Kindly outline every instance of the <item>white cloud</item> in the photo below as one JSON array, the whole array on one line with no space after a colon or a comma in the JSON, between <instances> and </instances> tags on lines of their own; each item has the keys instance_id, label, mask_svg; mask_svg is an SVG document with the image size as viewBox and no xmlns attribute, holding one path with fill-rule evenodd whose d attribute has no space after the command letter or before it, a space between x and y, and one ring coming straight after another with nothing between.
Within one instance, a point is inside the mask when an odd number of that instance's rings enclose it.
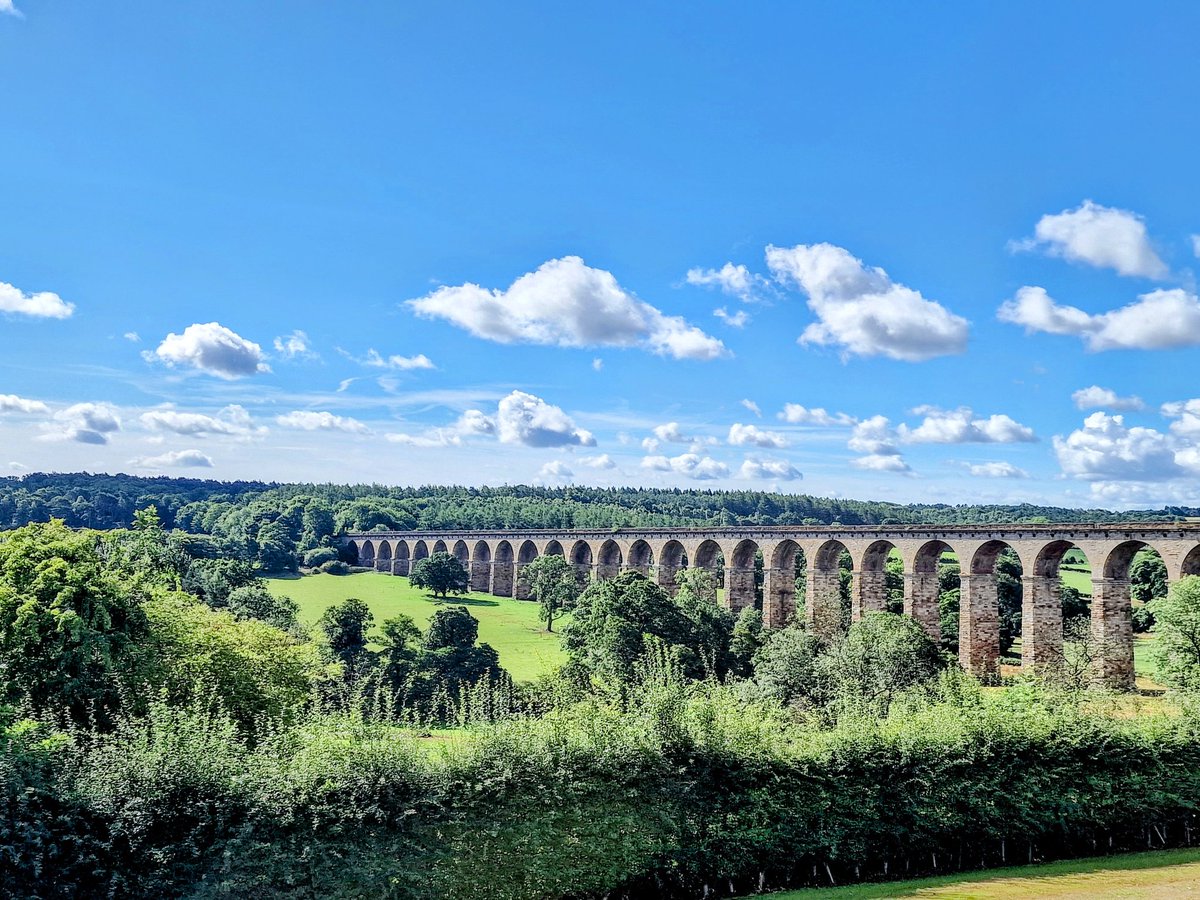
<instances>
[{"instance_id":1,"label":"white cloud","mask_svg":"<svg viewBox=\"0 0 1200 900\"><path fill-rule=\"evenodd\" d=\"M713 315L731 327L741 329L750 321L750 315L744 310L739 310L732 314L724 307L713 309Z\"/></svg>"},{"instance_id":2,"label":"white cloud","mask_svg":"<svg viewBox=\"0 0 1200 900\"><path fill-rule=\"evenodd\" d=\"M407 357L398 355L383 356L374 349L369 349L363 364L372 367L394 369L403 371L418 370L429 370L437 368L425 354Z\"/></svg>"},{"instance_id":3,"label":"white cloud","mask_svg":"<svg viewBox=\"0 0 1200 900\"><path fill-rule=\"evenodd\" d=\"M727 440L730 445L739 446L754 446L766 448L782 448L788 446L788 440L783 434L761 429L752 424L733 423L730 428Z\"/></svg>"},{"instance_id":4,"label":"white cloud","mask_svg":"<svg viewBox=\"0 0 1200 900\"><path fill-rule=\"evenodd\" d=\"M824 243L786 248L768 246L766 253L768 266L779 283L794 283L808 295L808 304L820 321L805 328L799 342L843 346L848 354L879 355L910 362L964 352L967 343L968 321L902 284L893 283L882 268L868 268L843 248Z\"/></svg>"},{"instance_id":5,"label":"white cloud","mask_svg":"<svg viewBox=\"0 0 1200 900\"><path fill-rule=\"evenodd\" d=\"M857 422L856 418L843 412L830 413L823 408L807 408L803 405L792 403L785 403L783 410L777 414L778 418L790 424L811 425L824 427L847 426L853 425Z\"/></svg>"},{"instance_id":6,"label":"white cloud","mask_svg":"<svg viewBox=\"0 0 1200 900\"><path fill-rule=\"evenodd\" d=\"M546 479L552 479L567 480L573 477L574 473L566 464L559 460L555 460L544 464L539 471L539 477Z\"/></svg>"},{"instance_id":7,"label":"white cloud","mask_svg":"<svg viewBox=\"0 0 1200 900\"><path fill-rule=\"evenodd\" d=\"M594 456L580 456L578 462L582 465L592 469L606 470L616 468L616 464L607 453Z\"/></svg>"},{"instance_id":8,"label":"white cloud","mask_svg":"<svg viewBox=\"0 0 1200 900\"><path fill-rule=\"evenodd\" d=\"M308 431L335 431L356 434L369 434L370 430L365 424L355 418L338 416L326 411L294 411L276 417L275 421L281 426L290 429Z\"/></svg>"},{"instance_id":9,"label":"white cloud","mask_svg":"<svg viewBox=\"0 0 1200 900\"><path fill-rule=\"evenodd\" d=\"M847 447L854 452L870 455L898 455L899 452L895 445L895 434L891 428L889 419L881 415L877 415L857 423L853 428Z\"/></svg>"},{"instance_id":10,"label":"white cloud","mask_svg":"<svg viewBox=\"0 0 1200 900\"><path fill-rule=\"evenodd\" d=\"M592 366L593 370L598 372L603 370L604 365L603 358L597 357L592 360Z\"/></svg>"},{"instance_id":11,"label":"white cloud","mask_svg":"<svg viewBox=\"0 0 1200 900\"><path fill-rule=\"evenodd\" d=\"M975 418L972 410L968 407L961 407L955 410L943 410L936 407L923 406L913 410L914 414L924 416L922 423L914 429L902 423L898 429L901 439L908 443L934 443L949 444L972 443L1003 443L1032 442L1037 440L1033 430L1002 414L991 415L987 418Z\"/></svg>"},{"instance_id":12,"label":"white cloud","mask_svg":"<svg viewBox=\"0 0 1200 900\"><path fill-rule=\"evenodd\" d=\"M140 419L143 425L152 430L170 432L182 435L201 436L210 434L239 437L261 436L267 432L266 427L255 425L245 407L236 404L224 407L214 416L198 413L184 412L171 408L156 409L141 414Z\"/></svg>"},{"instance_id":13,"label":"white cloud","mask_svg":"<svg viewBox=\"0 0 1200 900\"><path fill-rule=\"evenodd\" d=\"M686 453L675 457L657 456L647 456L640 462L643 468L657 471L672 472L694 480L710 480L729 476L729 470L726 465L709 457L694 453Z\"/></svg>"},{"instance_id":14,"label":"white cloud","mask_svg":"<svg viewBox=\"0 0 1200 900\"><path fill-rule=\"evenodd\" d=\"M1160 411L1166 417L1176 419L1169 426L1171 433L1180 438L1192 441L1200 441L1200 399L1191 399L1184 401L1176 401L1163 404Z\"/></svg>"},{"instance_id":15,"label":"white cloud","mask_svg":"<svg viewBox=\"0 0 1200 900\"><path fill-rule=\"evenodd\" d=\"M692 285L717 288L724 293L738 298L744 302L753 302L756 298L755 293L766 281L760 276L750 273L745 265L735 265L728 262L718 269L691 268L686 275L686 282Z\"/></svg>"},{"instance_id":16,"label":"white cloud","mask_svg":"<svg viewBox=\"0 0 1200 900\"><path fill-rule=\"evenodd\" d=\"M738 473L738 478L750 480L766 480L775 479L787 481L802 479L802 473L790 463L784 460L751 458L747 457L743 462Z\"/></svg>"},{"instance_id":17,"label":"white cloud","mask_svg":"<svg viewBox=\"0 0 1200 900\"><path fill-rule=\"evenodd\" d=\"M1192 234L1191 239L1193 254L1198 258L1200 258L1200 234Z\"/></svg>"},{"instance_id":18,"label":"white cloud","mask_svg":"<svg viewBox=\"0 0 1200 900\"><path fill-rule=\"evenodd\" d=\"M590 446L596 444L591 432L577 428L568 415L560 408L547 403L539 397L515 390L499 402L496 418L497 432L502 443L514 443L534 447L551 447L575 445Z\"/></svg>"},{"instance_id":19,"label":"white cloud","mask_svg":"<svg viewBox=\"0 0 1200 900\"><path fill-rule=\"evenodd\" d=\"M123 338L133 343L141 343L141 336L135 331L124 332Z\"/></svg>"},{"instance_id":20,"label":"white cloud","mask_svg":"<svg viewBox=\"0 0 1200 900\"><path fill-rule=\"evenodd\" d=\"M739 404L760 418L763 416L760 408L757 403L749 399L742 399Z\"/></svg>"},{"instance_id":21,"label":"white cloud","mask_svg":"<svg viewBox=\"0 0 1200 900\"><path fill-rule=\"evenodd\" d=\"M108 403L78 403L58 411L54 415L54 423L48 424L45 440L68 440L89 444L102 445L108 443L108 435L121 430L121 422L116 410Z\"/></svg>"},{"instance_id":22,"label":"white cloud","mask_svg":"<svg viewBox=\"0 0 1200 900\"><path fill-rule=\"evenodd\" d=\"M20 397L12 394L0 394L0 413L13 412L27 414L49 414L50 408L43 402Z\"/></svg>"},{"instance_id":23,"label":"white cloud","mask_svg":"<svg viewBox=\"0 0 1200 900\"><path fill-rule=\"evenodd\" d=\"M450 426L430 430L420 435L414 435L403 433L388 433L384 437L391 442L418 447L460 446L464 438L478 436L494 435L496 431L496 422L479 410L468 410L462 414L458 420Z\"/></svg>"},{"instance_id":24,"label":"white cloud","mask_svg":"<svg viewBox=\"0 0 1200 900\"><path fill-rule=\"evenodd\" d=\"M14 16L18 18L23 18L23 13L15 7L13 0L0 0L0 14L6 14Z\"/></svg>"},{"instance_id":25,"label":"white cloud","mask_svg":"<svg viewBox=\"0 0 1200 900\"><path fill-rule=\"evenodd\" d=\"M684 433L679 423L673 421L653 427L653 433L658 441L670 443L690 443L696 439L692 436Z\"/></svg>"},{"instance_id":26,"label":"white cloud","mask_svg":"<svg viewBox=\"0 0 1200 900\"><path fill-rule=\"evenodd\" d=\"M8 466L9 470L18 472L26 470L29 468L26 464L16 461L9 461Z\"/></svg>"},{"instance_id":27,"label":"white cloud","mask_svg":"<svg viewBox=\"0 0 1200 900\"><path fill-rule=\"evenodd\" d=\"M25 293L11 284L0 282L0 312L42 318L66 319L72 315L75 308L74 304L66 302L58 295L51 292Z\"/></svg>"},{"instance_id":28,"label":"white cloud","mask_svg":"<svg viewBox=\"0 0 1200 900\"><path fill-rule=\"evenodd\" d=\"M1159 290L1140 295L1137 301L1119 309L1099 314L1090 314L1075 307L1058 304L1042 288L1026 286L1019 289L1013 299L1005 302L998 311L999 320L1023 326L1027 332L1040 332L1081 337L1090 351L1121 349L1165 349L1200 345L1200 298L1182 289Z\"/></svg>"},{"instance_id":29,"label":"white cloud","mask_svg":"<svg viewBox=\"0 0 1200 900\"><path fill-rule=\"evenodd\" d=\"M141 457L131 460L131 464L140 468L157 469L172 467L194 467L211 468L214 464L212 458L196 449L173 451L151 457Z\"/></svg>"},{"instance_id":30,"label":"white cloud","mask_svg":"<svg viewBox=\"0 0 1200 900\"><path fill-rule=\"evenodd\" d=\"M274 338L273 345L276 351L288 359L311 358L317 355L311 348L310 338L303 330L294 330L291 334Z\"/></svg>"},{"instance_id":31,"label":"white cloud","mask_svg":"<svg viewBox=\"0 0 1200 900\"><path fill-rule=\"evenodd\" d=\"M189 325L181 334L169 333L152 355L146 352L148 360L155 357L171 366L186 366L225 379L230 380L269 370L261 346L242 337L216 322Z\"/></svg>"},{"instance_id":32,"label":"white cloud","mask_svg":"<svg viewBox=\"0 0 1200 900\"><path fill-rule=\"evenodd\" d=\"M1025 478L1029 477L1026 471L1004 461L996 461L969 465L969 470L971 475L979 477L1006 478Z\"/></svg>"},{"instance_id":33,"label":"white cloud","mask_svg":"<svg viewBox=\"0 0 1200 900\"><path fill-rule=\"evenodd\" d=\"M659 448L661 442L655 438L647 437L642 440L641 445L642 449L651 454L655 453Z\"/></svg>"},{"instance_id":34,"label":"white cloud","mask_svg":"<svg viewBox=\"0 0 1200 900\"><path fill-rule=\"evenodd\" d=\"M1095 385L1074 392L1071 396L1078 409L1105 408L1117 410L1127 410L1136 411L1145 409L1145 402L1138 396L1128 396L1124 397L1117 395L1115 391Z\"/></svg>"},{"instance_id":35,"label":"white cloud","mask_svg":"<svg viewBox=\"0 0 1200 900\"><path fill-rule=\"evenodd\" d=\"M1053 215L1044 215L1035 226L1035 238L1013 245L1018 249L1044 248L1047 254L1097 267L1113 269L1122 275L1162 278L1168 274L1168 268L1152 248L1143 218L1131 211L1107 207L1086 200L1078 208Z\"/></svg>"},{"instance_id":36,"label":"white cloud","mask_svg":"<svg viewBox=\"0 0 1200 900\"><path fill-rule=\"evenodd\" d=\"M406 302L419 316L444 319L478 337L501 343L527 343L573 347L602 346L639 346L656 353L679 359L711 360L729 354L722 343L679 317L667 315L624 290L610 272L586 266L580 257L570 256L546 262L535 271L521 276L505 291L489 290L473 284L443 287L424 297Z\"/></svg>"},{"instance_id":37,"label":"white cloud","mask_svg":"<svg viewBox=\"0 0 1200 900\"><path fill-rule=\"evenodd\" d=\"M1054 437L1054 447L1061 469L1065 475L1087 480L1120 481L1156 481L1179 476L1184 473L1176 460L1176 452L1168 436L1153 429L1141 427L1126 427L1123 416L1096 412L1086 417L1082 428L1072 432L1065 438L1058 436Z\"/></svg>"},{"instance_id":38,"label":"white cloud","mask_svg":"<svg viewBox=\"0 0 1200 900\"><path fill-rule=\"evenodd\" d=\"M911 468L899 454L871 454L851 460L851 464L855 467L868 470L906 473L911 472Z\"/></svg>"}]
</instances>

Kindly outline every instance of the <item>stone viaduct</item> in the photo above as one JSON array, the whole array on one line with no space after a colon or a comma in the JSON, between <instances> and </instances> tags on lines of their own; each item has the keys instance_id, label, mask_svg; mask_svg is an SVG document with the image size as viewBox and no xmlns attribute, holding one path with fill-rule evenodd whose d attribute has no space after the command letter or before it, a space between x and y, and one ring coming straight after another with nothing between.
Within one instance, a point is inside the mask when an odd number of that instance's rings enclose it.
<instances>
[{"instance_id":1,"label":"stone viaduct","mask_svg":"<svg viewBox=\"0 0 1200 900\"><path fill-rule=\"evenodd\" d=\"M439 550L455 554L469 570L472 590L522 599L531 597L522 569L540 555L555 554L568 558L584 579L609 579L624 571L638 571L674 591L676 573L688 566L723 572L724 604L735 614L745 607L760 604L766 625L778 628L796 615L796 560L802 555L806 567L803 617L813 632L828 634L841 622L839 559L847 552L852 561L851 618L885 607L885 562L893 549L903 558L905 611L937 638L940 634L938 564L943 553L954 552L961 566L960 659L965 668L985 678L995 674L1000 656L996 558L1007 546L1017 553L1023 569L1022 666L1034 671L1055 666L1063 657L1063 631L1059 566L1069 549L1084 553L1092 569L1091 632L1097 680L1115 688L1130 689L1134 678L1129 570L1135 553L1147 546L1160 553L1171 581L1200 571L1200 524L1192 524L1126 524L904 526L733 527L714 529L660 528L656 529L488 531L474 530L372 532L341 537L363 566L405 576L414 562ZM756 555L762 558L762 583L757 582Z\"/></svg>"}]
</instances>

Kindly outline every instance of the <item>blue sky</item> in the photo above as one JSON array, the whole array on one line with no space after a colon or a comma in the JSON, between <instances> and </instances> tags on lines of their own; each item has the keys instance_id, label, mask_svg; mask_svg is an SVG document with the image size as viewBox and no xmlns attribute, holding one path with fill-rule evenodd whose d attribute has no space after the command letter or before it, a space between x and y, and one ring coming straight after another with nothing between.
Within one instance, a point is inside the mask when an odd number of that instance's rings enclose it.
<instances>
[{"instance_id":1,"label":"blue sky","mask_svg":"<svg viewBox=\"0 0 1200 900\"><path fill-rule=\"evenodd\" d=\"M1118 506L1196 503L1200 461L1197 139L1195 4L723 4L564 4L94 3L0 0L0 461L6 472L78 469L285 480L737 486L861 498Z\"/></svg>"}]
</instances>

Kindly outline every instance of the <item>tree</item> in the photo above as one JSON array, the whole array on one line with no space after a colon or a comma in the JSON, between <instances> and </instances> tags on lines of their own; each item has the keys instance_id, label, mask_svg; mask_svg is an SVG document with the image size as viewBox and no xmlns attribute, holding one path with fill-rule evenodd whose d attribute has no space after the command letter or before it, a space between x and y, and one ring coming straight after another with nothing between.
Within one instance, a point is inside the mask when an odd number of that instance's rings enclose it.
<instances>
[{"instance_id":1,"label":"tree","mask_svg":"<svg viewBox=\"0 0 1200 900\"><path fill-rule=\"evenodd\" d=\"M1153 602L1153 611L1155 616L1157 637L1155 651L1159 677L1170 687L1191 692L1200 691L1200 576L1185 576L1173 585L1165 598Z\"/></svg>"},{"instance_id":2,"label":"tree","mask_svg":"<svg viewBox=\"0 0 1200 900\"><path fill-rule=\"evenodd\" d=\"M813 635L798 625L792 625L770 633L754 659L754 683L762 693L784 704L815 700L819 695L816 663L822 643Z\"/></svg>"},{"instance_id":3,"label":"tree","mask_svg":"<svg viewBox=\"0 0 1200 900\"><path fill-rule=\"evenodd\" d=\"M370 669L375 661L375 655L368 649L368 633L373 622L373 615L366 603L356 598L349 598L326 609L318 623L329 654L333 660L342 664L347 681L353 681Z\"/></svg>"},{"instance_id":4,"label":"tree","mask_svg":"<svg viewBox=\"0 0 1200 900\"><path fill-rule=\"evenodd\" d=\"M552 631L553 621L573 606L583 589L574 567L560 555L544 555L527 564L523 571L534 597L539 602L542 620L546 622L547 631Z\"/></svg>"},{"instance_id":5,"label":"tree","mask_svg":"<svg viewBox=\"0 0 1200 900\"><path fill-rule=\"evenodd\" d=\"M237 619L257 619L285 631L294 631L298 629L298 604L289 597L273 595L263 582L257 581L251 584L236 588L228 595L227 608Z\"/></svg>"},{"instance_id":6,"label":"tree","mask_svg":"<svg viewBox=\"0 0 1200 900\"><path fill-rule=\"evenodd\" d=\"M430 591L436 597L445 599L449 593L464 594L469 591L469 575L466 569L458 559L451 554L439 551L415 563L412 567L409 578L412 585Z\"/></svg>"},{"instance_id":7,"label":"tree","mask_svg":"<svg viewBox=\"0 0 1200 900\"><path fill-rule=\"evenodd\" d=\"M1168 596L1166 565L1158 554L1142 550L1136 555L1130 569L1130 592L1133 600L1144 604Z\"/></svg>"},{"instance_id":8,"label":"tree","mask_svg":"<svg viewBox=\"0 0 1200 900\"><path fill-rule=\"evenodd\" d=\"M739 614L734 624L730 641L730 650L734 674L744 677L749 676L753 669L753 659L764 643L767 637L764 632L762 612L752 607L745 607Z\"/></svg>"}]
</instances>

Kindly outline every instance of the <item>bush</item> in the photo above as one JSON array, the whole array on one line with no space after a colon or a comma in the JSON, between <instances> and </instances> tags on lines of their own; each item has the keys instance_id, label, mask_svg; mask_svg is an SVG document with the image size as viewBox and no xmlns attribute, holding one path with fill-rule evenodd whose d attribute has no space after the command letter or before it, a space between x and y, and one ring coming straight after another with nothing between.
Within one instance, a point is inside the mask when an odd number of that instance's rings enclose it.
<instances>
[{"instance_id":1,"label":"bush","mask_svg":"<svg viewBox=\"0 0 1200 900\"><path fill-rule=\"evenodd\" d=\"M339 559L339 554L336 549L329 547L319 547L308 551L303 556L302 562L304 566L308 568L320 568L325 564Z\"/></svg>"},{"instance_id":2,"label":"bush","mask_svg":"<svg viewBox=\"0 0 1200 900\"><path fill-rule=\"evenodd\" d=\"M324 563L319 567L322 573L334 575L345 575L351 573L351 566L345 562L340 560L332 560Z\"/></svg>"}]
</instances>

